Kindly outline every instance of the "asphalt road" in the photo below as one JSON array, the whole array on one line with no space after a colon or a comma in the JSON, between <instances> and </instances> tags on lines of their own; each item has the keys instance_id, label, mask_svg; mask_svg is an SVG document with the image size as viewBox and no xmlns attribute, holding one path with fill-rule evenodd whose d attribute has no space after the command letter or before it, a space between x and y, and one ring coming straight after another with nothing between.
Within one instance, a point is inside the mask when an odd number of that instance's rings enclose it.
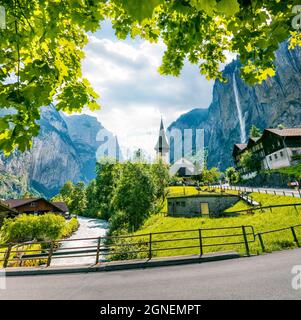
<instances>
[{"instance_id":1,"label":"asphalt road","mask_svg":"<svg viewBox=\"0 0 301 320\"><path fill-rule=\"evenodd\" d=\"M301 299L301 289L297 290L293 289L291 283L294 276L291 271L294 265L301 265L301 249L295 249L261 256L191 265L134 270L79 274L15 277L7 277L7 290L0 290L0 299L64 299L68 300L75 299L110 299L114 300L125 299L243 299Z\"/></svg>"}]
</instances>

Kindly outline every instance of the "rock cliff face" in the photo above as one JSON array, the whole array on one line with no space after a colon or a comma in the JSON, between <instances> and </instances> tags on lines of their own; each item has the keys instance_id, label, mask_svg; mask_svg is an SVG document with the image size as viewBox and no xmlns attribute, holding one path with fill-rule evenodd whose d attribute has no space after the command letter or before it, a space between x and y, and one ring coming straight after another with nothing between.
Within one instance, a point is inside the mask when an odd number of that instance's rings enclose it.
<instances>
[{"instance_id":1,"label":"rock cliff face","mask_svg":"<svg viewBox=\"0 0 301 320\"><path fill-rule=\"evenodd\" d=\"M242 127L240 121L243 121L247 138L251 126L254 124L262 130L268 127L275 127L280 124L282 124L287 127L294 127L301 126L301 49L288 50L287 43L282 43L277 52L276 59L277 72L276 76L265 81L262 85L250 86L246 85L240 77L239 68L239 61L234 61L225 68L223 73L228 82L224 83L217 80L214 85L213 96L212 103L206 111L200 111L200 109L195 109L188 113L182 116L169 127L169 130L173 128L201 128L205 130L205 145L208 151L208 166L216 166L223 170L232 164L232 150L234 143L242 143ZM235 97L235 82L236 81L237 94ZM241 116L239 118L238 104L240 108Z\"/></svg>"},{"instance_id":2,"label":"rock cliff face","mask_svg":"<svg viewBox=\"0 0 301 320\"><path fill-rule=\"evenodd\" d=\"M93 117L84 115L65 117L58 112L53 106L44 107L41 114L40 125L40 134L34 139L32 149L22 154L18 152L16 152L7 158L0 154L0 172L15 175L27 181L28 186L48 197L55 195L66 181L70 180L74 182L82 181L87 182L91 180L95 175L96 151L100 143L96 141L96 136L98 131L104 127ZM5 197L3 193L0 196Z\"/></svg>"},{"instance_id":3,"label":"rock cliff face","mask_svg":"<svg viewBox=\"0 0 301 320\"><path fill-rule=\"evenodd\" d=\"M75 116L63 117L67 125L69 135L75 147L78 156L81 163L81 172L85 178L86 181L89 181L95 177L96 152L101 143L96 140L97 135L100 130L103 129L105 130L102 125L98 122L96 118L86 115L73 115Z\"/></svg>"}]
</instances>

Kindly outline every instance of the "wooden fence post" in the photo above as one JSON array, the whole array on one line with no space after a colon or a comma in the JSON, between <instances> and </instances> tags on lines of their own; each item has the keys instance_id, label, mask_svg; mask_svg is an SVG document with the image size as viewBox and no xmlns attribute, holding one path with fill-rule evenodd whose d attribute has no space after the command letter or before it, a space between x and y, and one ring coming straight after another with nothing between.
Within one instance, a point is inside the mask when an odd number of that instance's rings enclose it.
<instances>
[{"instance_id":1,"label":"wooden fence post","mask_svg":"<svg viewBox=\"0 0 301 320\"><path fill-rule=\"evenodd\" d=\"M293 236L294 240L296 243L299 248L300 246L295 230L294 227L291 227L291 229Z\"/></svg>"},{"instance_id":2,"label":"wooden fence post","mask_svg":"<svg viewBox=\"0 0 301 320\"><path fill-rule=\"evenodd\" d=\"M101 237L98 238L97 247L96 258L96 262L94 263L98 264L99 262L100 247L101 245Z\"/></svg>"},{"instance_id":3,"label":"wooden fence post","mask_svg":"<svg viewBox=\"0 0 301 320\"><path fill-rule=\"evenodd\" d=\"M54 241L51 242L51 248L50 246L48 257L46 266L48 267L50 266L53 253L54 247Z\"/></svg>"},{"instance_id":4,"label":"wooden fence post","mask_svg":"<svg viewBox=\"0 0 301 320\"><path fill-rule=\"evenodd\" d=\"M249 247L247 236L245 226L242 226L242 229L244 241L245 245L246 251L247 256L250 256Z\"/></svg>"},{"instance_id":5,"label":"wooden fence post","mask_svg":"<svg viewBox=\"0 0 301 320\"><path fill-rule=\"evenodd\" d=\"M11 243L10 245L9 243L7 250L6 250L3 264L3 268L6 268L8 264L9 259L12 247Z\"/></svg>"},{"instance_id":6,"label":"wooden fence post","mask_svg":"<svg viewBox=\"0 0 301 320\"><path fill-rule=\"evenodd\" d=\"M202 232L200 228L199 230L199 238L200 252L200 256L204 255L203 254L203 245L202 236Z\"/></svg>"},{"instance_id":7,"label":"wooden fence post","mask_svg":"<svg viewBox=\"0 0 301 320\"><path fill-rule=\"evenodd\" d=\"M152 233L150 233L149 236L149 260L153 259L152 258Z\"/></svg>"}]
</instances>

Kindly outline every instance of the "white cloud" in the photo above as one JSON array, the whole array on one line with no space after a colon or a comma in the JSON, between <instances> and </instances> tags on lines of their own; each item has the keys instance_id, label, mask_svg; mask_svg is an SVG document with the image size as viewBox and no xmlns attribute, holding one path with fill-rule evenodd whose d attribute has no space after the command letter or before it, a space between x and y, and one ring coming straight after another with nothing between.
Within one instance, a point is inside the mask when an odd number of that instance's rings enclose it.
<instances>
[{"instance_id":1,"label":"white cloud","mask_svg":"<svg viewBox=\"0 0 301 320\"><path fill-rule=\"evenodd\" d=\"M89 36L89 43L85 49L86 55L83 65L83 73L90 81L101 97L99 101L102 106L101 110L95 113L87 112L96 116L107 129L118 135L120 144L131 148L140 147L149 153L153 153L153 148L156 142L161 114L167 126L182 114L196 107L207 108L211 102L213 82L208 82L199 72L197 67L186 62L180 77L164 76L160 75L157 70L161 63L162 56L165 48L163 42L152 44L141 39L120 41L112 33L109 24L105 23L104 30Z\"/></svg>"}]
</instances>

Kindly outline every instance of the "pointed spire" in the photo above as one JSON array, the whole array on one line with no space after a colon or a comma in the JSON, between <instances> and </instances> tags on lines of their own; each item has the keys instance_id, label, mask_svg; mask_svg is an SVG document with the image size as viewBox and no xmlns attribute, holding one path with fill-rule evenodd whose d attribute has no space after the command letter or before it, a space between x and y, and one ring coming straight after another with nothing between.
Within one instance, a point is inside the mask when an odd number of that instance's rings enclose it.
<instances>
[{"instance_id":1,"label":"pointed spire","mask_svg":"<svg viewBox=\"0 0 301 320\"><path fill-rule=\"evenodd\" d=\"M160 131L164 130L164 126L162 116L161 114L161 120L160 127Z\"/></svg>"},{"instance_id":2,"label":"pointed spire","mask_svg":"<svg viewBox=\"0 0 301 320\"><path fill-rule=\"evenodd\" d=\"M156 144L155 149L157 152L158 153L162 155L169 151L170 147L169 146L168 139L167 139L164 127L162 116L161 117L161 118L159 134L158 140Z\"/></svg>"}]
</instances>

